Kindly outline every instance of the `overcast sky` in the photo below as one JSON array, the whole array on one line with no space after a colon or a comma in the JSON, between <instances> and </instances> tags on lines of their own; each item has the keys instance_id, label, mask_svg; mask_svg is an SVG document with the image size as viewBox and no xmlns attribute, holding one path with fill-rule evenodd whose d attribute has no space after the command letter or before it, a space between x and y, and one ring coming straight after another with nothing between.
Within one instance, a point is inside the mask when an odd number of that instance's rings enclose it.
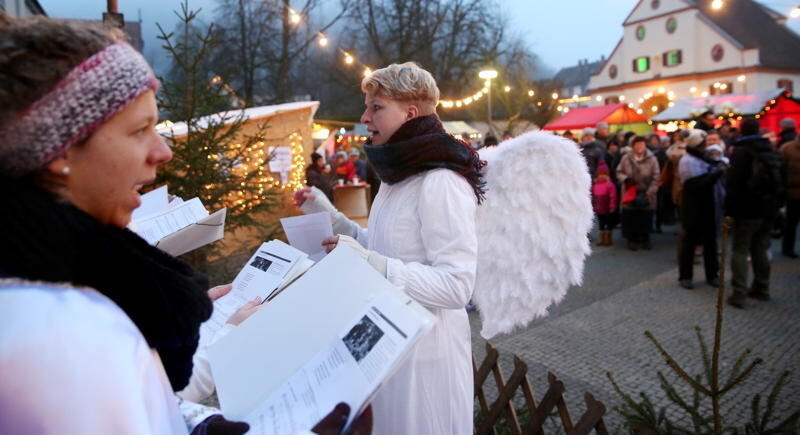
<instances>
[{"instance_id":1,"label":"overcast sky","mask_svg":"<svg viewBox=\"0 0 800 435\"><path fill-rule=\"evenodd\" d=\"M540 56L543 62L554 70L577 64L579 59L597 60L602 55L608 56L622 34L622 22L636 4L638 0L497 0L509 23L509 31L524 38L529 44L532 51ZM158 32L154 23L159 22L167 30L174 29L177 19L172 11L179 8L181 0L117 0L126 20L137 20L141 12L145 45L145 53L151 60L160 48L155 36ZM106 0L38 0L50 17L61 18L100 19L106 6ZM218 0L190 0L191 9L203 8L202 16L210 16ZM785 0L761 2L787 15L790 8ZM790 20L790 28L800 33L800 19ZM302 4L300 0L293 0L293 4ZM337 5L337 0L326 0Z\"/></svg>"}]
</instances>

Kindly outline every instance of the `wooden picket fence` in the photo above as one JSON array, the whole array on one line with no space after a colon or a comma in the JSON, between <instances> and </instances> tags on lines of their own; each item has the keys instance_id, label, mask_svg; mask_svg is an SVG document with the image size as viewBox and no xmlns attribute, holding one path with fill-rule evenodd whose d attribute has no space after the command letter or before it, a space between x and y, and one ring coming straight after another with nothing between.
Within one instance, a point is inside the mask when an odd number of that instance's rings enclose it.
<instances>
[{"instance_id":1,"label":"wooden picket fence","mask_svg":"<svg viewBox=\"0 0 800 435\"><path fill-rule=\"evenodd\" d=\"M557 412L563 430L566 435L579 435L590 434L593 428L598 435L608 435L603 418L606 412L604 404L596 400L589 392L585 393L586 410L574 425L563 396L565 391L564 385L553 373L548 373L548 388L541 401L537 404L527 375L528 367L519 357L514 356L514 370L508 380L504 379L499 363L499 352L487 342L486 347L486 357L478 367L473 357L475 395L480 405L480 417L476 420L475 435L498 435L498 427L502 426L513 435L530 434L546 434L544 426L550 416ZM520 387L525 401L523 412L529 416L527 424L521 427L517 409L514 404L514 397ZM484 384L492 374L498 391L497 398L490 405L484 390Z\"/></svg>"}]
</instances>

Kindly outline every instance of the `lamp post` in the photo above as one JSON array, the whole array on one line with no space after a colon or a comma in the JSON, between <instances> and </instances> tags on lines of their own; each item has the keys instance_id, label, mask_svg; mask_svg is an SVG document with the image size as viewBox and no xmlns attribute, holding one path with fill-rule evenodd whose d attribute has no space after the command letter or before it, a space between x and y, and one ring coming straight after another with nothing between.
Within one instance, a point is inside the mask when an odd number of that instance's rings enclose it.
<instances>
[{"instance_id":1,"label":"lamp post","mask_svg":"<svg viewBox=\"0 0 800 435\"><path fill-rule=\"evenodd\" d=\"M489 132L494 132L494 127L492 122L491 89L491 80L497 77L498 74L496 70L484 70L479 72L479 78L486 80L488 83L487 90L488 88L487 95L488 119Z\"/></svg>"}]
</instances>

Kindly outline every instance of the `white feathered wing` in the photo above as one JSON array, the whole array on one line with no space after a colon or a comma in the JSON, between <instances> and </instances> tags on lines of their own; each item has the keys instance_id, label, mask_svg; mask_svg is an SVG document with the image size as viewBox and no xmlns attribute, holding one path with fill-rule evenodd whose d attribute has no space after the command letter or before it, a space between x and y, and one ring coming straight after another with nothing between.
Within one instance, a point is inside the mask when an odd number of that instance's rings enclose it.
<instances>
[{"instance_id":1,"label":"white feathered wing","mask_svg":"<svg viewBox=\"0 0 800 435\"><path fill-rule=\"evenodd\" d=\"M582 285L584 261L591 251L587 235L592 226L591 181L585 160L574 142L547 132L538 131L527 133L480 152L481 158L487 161L485 176L487 183L486 201L478 208L478 267L473 301L478 307L482 322L481 336L488 339L500 333L508 333L538 317L546 315L548 307L564 298L569 285Z\"/></svg>"}]
</instances>

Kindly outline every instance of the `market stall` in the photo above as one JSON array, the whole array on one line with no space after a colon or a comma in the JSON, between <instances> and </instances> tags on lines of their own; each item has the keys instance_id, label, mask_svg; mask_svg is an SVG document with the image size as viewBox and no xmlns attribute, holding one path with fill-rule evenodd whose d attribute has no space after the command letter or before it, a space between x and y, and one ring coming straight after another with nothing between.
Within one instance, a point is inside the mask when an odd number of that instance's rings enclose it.
<instances>
[{"instance_id":1,"label":"market stall","mask_svg":"<svg viewBox=\"0 0 800 435\"><path fill-rule=\"evenodd\" d=\"M559 118L546 125L543 129L553 131L563 132L569 130L578 136L584 127L594 127L601 122L609 123L610 132L614 133L620 131L632 131L636 133L643 134L650 132L652 128L648 123L648 119L623 103L571 109Z\"/></svg>"},{"instance_id":2,"label":"market stall","mask_svg":"<svg viewBox=\"0 0 800 435\"><path fill-rule=\"evenodd\" d=\"M652 118L658 131L669 132L679 129L692 128L697 117L701 114L709 110L716 115L715 127L727 121L735 127L744 116L754 116L760 120L762 128L768 128L776 133L780 131L779 122L785 118L794 119L796 123L800 124L800 100L793 98L790 92L783 89L773 89L775 90L747 93L719 95L697 98L688 98L674 101L673 105Z\"/></svg>"},{"instance_id":3,"label":"market stall","mask_svg":"<svg viewBox=\"0 0 800 435\"><path fill-rule=\"evenodd\" d=\"M463 136L463 134L467 134L472 141L479 141L483 138L481 132L463 121L443 121L442 124L447 133L456 136Z\"/></svg>"},{"instance_id":4,"label":"market stall","mask_svg":"<svg viewBox=\"0 0 800 435\"><path fill-rule=\"evenodd\" d=\"M268 175L264 181L265 185L274 185L290 192L302 187L305 182L305 165L313 151L312 134L312 126L314 114L319 106L319 102L311 101L248 108L223 112L200 118L197 124L201 129L210 122L228 125L239 119L243 119L244 123L238 133L243 141L248 136L259 136L264 135L262 140L256 143L244 152L243 158L247 161L251 158L255 161L263 155L271 156L268 163ZM185 123L175 123L165 121L157 126L158 134L172 140L183 140L189 131Z\"/></svg>"}]
</instances>

